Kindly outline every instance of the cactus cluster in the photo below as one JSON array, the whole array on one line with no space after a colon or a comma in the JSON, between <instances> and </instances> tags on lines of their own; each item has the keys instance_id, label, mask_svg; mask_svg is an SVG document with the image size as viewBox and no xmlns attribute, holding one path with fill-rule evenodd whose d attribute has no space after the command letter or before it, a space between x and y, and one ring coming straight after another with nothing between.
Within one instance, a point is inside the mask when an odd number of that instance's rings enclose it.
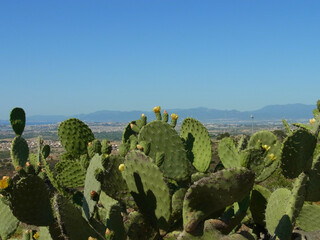
<instances>
[{"instance_id":1,"label":"cactus cluster","mask_svg":"<svg viewBox=\"0 0 320 240\"><path fill-rule=\"evenodd\" d=\"M50 168L47 160L51 149L39 138L38 154L29 154L28 146L22 137L25 121L24 111L19 108L12 110L10 120L16 135L12 143L11 159L17 173L13 178L3 177L0 181L0 237L7 240L16 229L20 222L37 227L24 232L24 239L72 240L107 239L125 240L196 239L208 240L229 239L272 239L289 240L296 236L311 238L320 232L320 207L311 203L320 200L320 183L319 106L318 102L318 108L314 112L315 118L309 123L313 126L296 125L299 129L293 130L284 120L288 136L282 143L269 131L256 132L246 144L243 138L237 145L232 138L225 138L219 141L218 153L221 161L222 169L210 169L211 157L211 141L207 130L197 119L187 118L181 122L180 132L175 130L178 118L177 114L171 114L171 124L167 112L160 113L161 107L153 108L157 119L148 123L145 114L138 120L130 122L125 128L119 153L112 152L111 144L106 140L97 140L88 126L78 119L69 119L61 123L58 130L60 139L66 151L54 168ZM268 189L262 185L278 169L293 183L292 188Z\"/></svg>"}]
</instances>

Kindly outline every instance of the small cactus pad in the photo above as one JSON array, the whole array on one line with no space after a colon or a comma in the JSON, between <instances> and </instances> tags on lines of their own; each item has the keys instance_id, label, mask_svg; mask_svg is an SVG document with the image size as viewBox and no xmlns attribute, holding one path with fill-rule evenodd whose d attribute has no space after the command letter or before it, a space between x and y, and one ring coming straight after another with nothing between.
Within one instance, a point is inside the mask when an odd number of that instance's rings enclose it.
<instances>
[{"instance_id":1,"label":"small cactus pad","mask_svg":"<svg viewBox=\"0 0 320 240\"><path fill-rule=\"evenodd\" d=\"M310 232L313 231L320 230L320 206L318 205L314 205L305 203L302 208L300 213L296 221L296 222L300 229Z\"/></svg>"},{"instance_id":2,"label":"small cactus pad","mask_svg":"<svg viewBox=\"0 0 320 240\"><path fill-rule=\"evenodd\" d=\"M139 208L142 212L156 226L157 224L160 229L167 229L171 211L171 201L168 188L163 179L163 173L159 169L152 161L152 160L143 153L139 151L130 151L127 155L124 163L125 167L122 173L133 196ZM156 219L157 223L154 223Z\"/></svg>"},{"instance_id":3,"label":"small cactus pad","mask_svg":"<svg viewBox=\"0 0 320 240\"><path fill-rule=\"evenodd\" d=\"M191 161L193 165L197 170L201 172L205 172L208 170L211 160L211 140L209 134L207 130L202 123L192 118L187 118L182 121L180 132L180 136L185 140L189 160Z\"/></svg>"},{"instance_id":4,"label":"small cactus pad","mask_svg":"<svg viewBox=\"0 0 320 240\"><path fill-rule=\"evenodd\" d=\"M15 185L10 197L11 206L13 213L19 220L27 224L31 225L44 226L49 225L53 221L53 217L50 202L49 196L49 192L46 185L40 177L36 176L29 175L29 176L18 181L19 182Z\"/></svg>"},{"instance_id":5,"label":"small cactus pad","mask_svg":"<svg viewBox=\"0 0 320 240\"><path fill-rule=\"evenodd\" d=\"M56 195L54 198L54 206L61 231L68 239L87 240L90 236L99 239L104 239L98 235L95 231L81 215L81 213L75 206L60 195Z\"/></svg>"},{"instance_id":6,"label":"small cactus pad","mask_svg":"<svg viewBox=\"0 0 320 240\"><path fill-rule=\"evenodd\" d=\"M139 134L139 141L145 141L151 143L149 155L152 159L156 159L158 153L164 153L164 160L160 167L160 169L164 174L165 177L179 181L188 179L188 167L189 163L188 161L186 152L184 148L184 145L180 137L177 133L168 123L158 120L149 123L142 128Z\"/></svg>"},{"instance_id":7,"label":"small cactus pad","mask_svg":"<svg viewBox=\"0 0 320 240\"><path fill-rule=\"evenodd\" d=\"M101 190L103 191L109 196L121 202L128 203L131 201L131 195L125 180L124 179L122 175L121 171L119 171L119 165L124 163L124 159L122 156L118 155L110 155L108 163L108 165L104 167L106 168L106 172L104 175L103 182L102 180Z\"/></svg>"},{"instance_id":8,"label":"small cactus pad","mask_svg":"<svg viewBox=\"0 0 320 240\"><path fill-rule=\"evenodd\" d=\"M230 168L232 169L227 169L214 173L210 177L203 178L193 184L188 190L185 196L183 207L183 217L184 229L188 232L192 232L202 220L213 213L237 201L240 201L249 194L253 186L254 180L254 173L246 168Z\"/></svg>"},{"instance_id":9,"label":"small cactus pad","mask_svg":"<svg viewBox=\"0 0 320 240\"><path fill-rule=\"evenodd\" d=\"M23 109L21 108L13 108L10 114L10 122L13 129L16 135L21 136L23 132L25 127L26 119L25 113Z\"/></svg>"},{"instance_id":10,"label":"small cactus pad","mask_svg":"<svg viewBox=\"0 0 320 240\"><path fill-rule=\"evenodd\" d=\"M312 165L312 158L314 150L315 149L317 140L315 136L305 130L300 129L293 132L293 134L289 136L284 140L282 149L281 166L283 174L286 178L296 178L303 171L309 171Z\"/></svg>"},{"instance_id":11,"label":"small cactus pad","mask_svg":"<svg viewBox=\"0 0 320 240\"><path fill-rule=\"evenodd\" d=\"M87 220L88 219L89 220L93 214L96 203L96 201L92 200L91 197L91 191L100 192L101 188L101 184L95 177L95 173L97 169L104 169L102 165L102 157L97 154L91 159L90 164L87 170L85 181L84 189L83 210L83 212Z\"/></svg>"},{"instance_id":12,"label":"small cactus pad","mask_svg":"<svg viewBox=\"0 0 320 240\"><path fill-rule=\"evenodd\" d=\"M101 150L102 146L101 142L97 139L94 139L92 142L88 143L88 154L91 159L96 153L101 154Z\"/></svg>"},{"instance_id":13,"label":"small cactus pad","mask_svg":"<svg viewBox=\"0 0 320 240\"><path fill-rule=\"evenodd\" d=\"M11 155L12 163L16 169L17 166L24 167L28 159L29 155L29 148L27 143L25 139L20 136L18 136L13 139L11 147Z\"/></svg>"},{"instance_id":14,"label":"small cactus pad","mask_svg":"<svg viewBox=\"0 0 320 240\"><path fill-rule=\"evenodd\" d=\"M3 198L4 197L0 197L0 237L3 239L8 239L11 234L15 232L19 224L19 220L13 215L10 208L5 202Z\"/></svg>"},{"instance_id":15,"label":"small cactus pad","mask_svg":"<svg viewBox=\"0 0 320 240\"><path fill-rule=\"evenodd\" d=\"M222 163L225 168L240 167L241 165L240 161L240 157L235 145L235 144L232 138L222 138L224 139L220 140L218 147L218 154L220 159Z\"/></svg>"},{"instance_id":16,"label":"small cactus pad","mask_svg":"<svg viewBox=\"0 0 320 240\"><path fill-rule=\"evenodd\" d=\"M82 166L80 162L69 160L65 160L58 162L55 166L55 168L57 173L56 178L60 185L65 187L74 188L83 186L84 184L86 172L85 170Z\"/></svg>"},{"instance_id":17,"label":"small cactus pad","mask_svg":"<svg viewBox=\"0 0 320 240\"><path fill-rule=\"evenodd\" d=\"M84 123L80 120L75 118L71 118L69 119L64 121L59 125L58 130L59 140L60 138L61 143L68 153L70 153L74 155L75 156L79 156L87 152L87 149L88 143L94 140L94 136L90 128Z\"/></svg>"}]
</instances>

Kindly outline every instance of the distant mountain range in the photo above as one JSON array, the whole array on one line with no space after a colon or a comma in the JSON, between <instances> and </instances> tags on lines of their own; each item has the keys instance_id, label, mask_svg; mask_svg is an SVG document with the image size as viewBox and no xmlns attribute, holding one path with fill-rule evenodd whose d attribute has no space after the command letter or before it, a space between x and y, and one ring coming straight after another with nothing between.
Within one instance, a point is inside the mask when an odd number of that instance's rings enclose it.
<instances>
[{"instance_id":1,"label":"distant mountain range","mask_svg":"<svg viewBox=\"0 0 320 240\"><path fill-rule=\"evenodd\" d=\"M253 116L255 120L272 121L277 121L284 118L290 121L304 120L313 118L312 112L315 107L314 105L296 104L289 104L287 105L269 105L258 110L250 111L226 110L220 110L204 108L203 107L188 109L166 109L170 116L171 113L176 113L181 120L187 117L193 117L200 121L205 123L221 121L235 122L236 121L251 121L251 116ZM86 122L129 122L140 118L141 114L143 113L151 120L155 118L153 112L133 111L115 111L106 110L102 111L99 111L87 114L83 114L71 116L55 115L43 115L27 116L27 124L42 124L57 123L72 117L78 118ZM0 124L9 124L8 120L0 120Z\"/></svg>"}]
</instances>

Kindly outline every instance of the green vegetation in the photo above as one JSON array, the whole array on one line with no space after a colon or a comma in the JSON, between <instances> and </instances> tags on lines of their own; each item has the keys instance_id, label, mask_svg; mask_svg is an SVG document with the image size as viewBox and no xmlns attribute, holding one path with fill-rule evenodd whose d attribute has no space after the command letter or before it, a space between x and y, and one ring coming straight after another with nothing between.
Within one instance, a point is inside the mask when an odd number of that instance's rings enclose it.
<instances>
[{"instance_id":1,"label":"green vegetation","mask_svg":"<svg viewBox=\"0 0 320 240\"><path fill-rule=\"evenodd\" d=\"M242 135L240 139L222 134L218 143L219 167L213 168L212 161L212 148L208 130L198 121L192 118L183 119L179 134L175 129L178 116L172 113L170 124L168 112L160 113L160 107L153 108L157 119L148 123L145 115L127 124L122 135L119 153L111 152L110 139L98 139L87 125L78 119L69 119L61 123L58 130L58 136L65 150L55 166L49 166L48 159L51 150L49 145L45 145L41 137L38 138L38 148L36 153L30 154L23 135L24 123L24 113L22 109L14 109L10 117L16 136L12 142L10 155L17 174L14 178L4 177L0 182L0 237L7 240L17 229L20 223L26 224L26 228L34 231L22 231L25 239L37 238L50 240L67 239L83 240L92 239L146 240L195 239L259 239L263 235L265 239L291 240L293 235L308 238L319 233L320 228L315 219L320 219L320 209L311 203L320 201L320 146L319 142L320 122L319 105L309 125L295 124L298 129L293 130L286 124L286 138L283 133L266 131L259 131L251 136ZM294 230L297 226L301 230Z\"/></svg>"}]
</instances>

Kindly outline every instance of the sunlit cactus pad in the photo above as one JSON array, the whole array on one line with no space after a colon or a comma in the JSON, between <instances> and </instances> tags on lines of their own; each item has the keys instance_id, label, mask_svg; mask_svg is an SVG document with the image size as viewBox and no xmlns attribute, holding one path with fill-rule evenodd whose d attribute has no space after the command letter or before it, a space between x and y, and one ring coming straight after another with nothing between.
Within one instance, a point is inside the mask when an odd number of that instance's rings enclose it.
<instances>
[{"instance_id":1,"label":"sunlit cactus pad","mask_svg":"<svg viewBox=\"0 0 320 240\"><path fill-rule=\"evenodd\" d=\"M188 153L188 157L191 162L196 169L201 172L204 172L208 170L211 160L211 140L209 134L207 130L203 125L203 124L195 119L191 118L187 118L182 121L180 132L180 136L185 140Z\"/></svg>"},{"instance_id":2,"label":"sunlit cactus pad","mask_svg":"<svg viewBox=\"0 0 320 240\"><path fill-rule=\"evenodd\" d=\"M80 120L75 118L71 118L69 119L64 121L59 125L58 130L59 140L60 138L61 143L68 153L70 153L74 155L75 156L79 156L87 152L87 149L88 143L94 140L94 136L90 128L84 123Z\"/></svg>"},{"instance_id":3,"label":"sunlit cactus pad","mask_svg":"<svg viewBox=\"0 0 320 240\"><path fill-rule=\"evenodd\" d=\"M153 159L156 160L157 156L157 153L164 153L164 160L160 167L161 170L164 174L164 176L175 180L183 180L187 179L188 175L188 164L189 164L183 142L180 137L177 133L168 123L158 120L149 123L142 128L140 132L138 137L139 141L144 141L150 144L150 151L148 155Z\"/></svg>"},{"instance_id":4,"label":"sunlit cactus pad","mask_svg":"<svg viewBox=\"0 0 320 240\"><path fill-rule=\"evenodd\" d=\"M13 165L16 167L21 166L19 167L24 167L28 159L29 155L29 148L27 143L25 139L20 136L18 136L13 139L11 147L11 157Z\"/></svg>"},{"instance_id":5,"label":"sunlit cactus pad","mask_svg":"<svg viewBox=\"0 0 320 240\"><path fill-rule=\"evenodd\" d=\"M80 163L72 160L64 160L59 162L55 165L55 169L57 173L57 174L56 178L60 185L65 187L74 188L83 186L84 184L86 172L84 168L82 167Z\"/></svg>"},{"instance_id":6,"label":"sunlit cactus pad","mask_svg":"<svg viewBox=\"0 0 320 240\"><path fill-rule=\"evenodd\" d=\"M188 232L192 232L197 227L198 223L211 214L228 206L237 201L241 201L244 197L248 195L253 186L254 180L254 173L246 168L232 168L230 169L226 169L212 174L211 176L203 178L193 184L188 190L185 196L183 207L183 217L184 229Z\"/></svg>"},{"instance_id":7,"label":"sunlit cactus pad","mask_svg":"<svg viewBox=\"0 0 320 240\"><path fill-rule=\"evenodd\" d=\"M137 204L140 209L145 215L150 217L149 220L153 221L157 220L157 223L160 228L165 229L168 227L168 222L170 217L171 211L171 201L168 188L163 178L164 178L163 174L155 164L153 163L151 158L147 156L143 153L139 151L130 151L126 157L124 170L123 175L127 183L128 187L132 193Z\"/></svg>"},{"instance_id":8,"label":"sunlit cactus pad","mask_svg":"<svg viewBox=\"0 0 320 240\"><path fill-rule=\"evenodd\" d=\"M9 206L5 202L3 197L0 197L0 237L3 239L8 239L11 234L14 233L17 228L19 224L19 220L13 215Z\"/></svg>"}]
</instances>

